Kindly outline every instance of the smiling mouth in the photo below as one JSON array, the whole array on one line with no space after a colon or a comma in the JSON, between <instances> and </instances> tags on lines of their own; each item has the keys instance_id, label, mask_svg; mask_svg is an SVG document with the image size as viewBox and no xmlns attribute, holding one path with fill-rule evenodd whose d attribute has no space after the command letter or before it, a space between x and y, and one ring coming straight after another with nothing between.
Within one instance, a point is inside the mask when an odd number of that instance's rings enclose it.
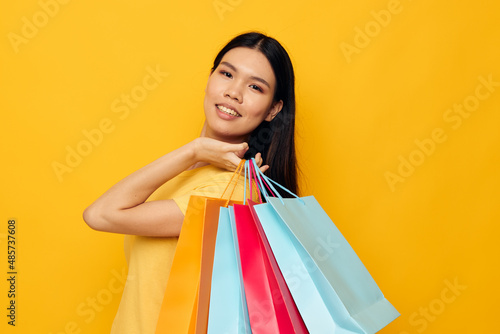
<instances>
[{"instance_id":1,"label":"smiling mouth","mask_svg":"<svg viewBox=\"0 0 500 334\"><path fill-rule=\"evenodd\" d=\"M219 110L229 115L237 117L241 117L241 115L237 112L233 110L220 105L216 105Z\"/></svg>"}]
</instances>

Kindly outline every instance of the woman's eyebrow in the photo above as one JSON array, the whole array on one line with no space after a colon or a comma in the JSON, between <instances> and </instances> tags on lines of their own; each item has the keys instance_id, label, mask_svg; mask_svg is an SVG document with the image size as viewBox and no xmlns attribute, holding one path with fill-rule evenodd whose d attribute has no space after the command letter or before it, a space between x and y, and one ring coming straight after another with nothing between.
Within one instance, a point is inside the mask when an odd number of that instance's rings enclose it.
<instances>
[{"instance_id":1,"label":"woman's eyebrow","mask_svg":"<svg viewBox=\"0 0 500 334\"><path fill-rule=\"evenodd\" d=\"M259 77L253 76L249 77L252 79L260 82L267 86L269 88L271 88L268 82L264 79ZM230 68L232 71L237 72L239 72L238 71L235 66L230 63L226 61L224 61L220 63L220 64L224 65Z\"/></svg>"}]
</instances>

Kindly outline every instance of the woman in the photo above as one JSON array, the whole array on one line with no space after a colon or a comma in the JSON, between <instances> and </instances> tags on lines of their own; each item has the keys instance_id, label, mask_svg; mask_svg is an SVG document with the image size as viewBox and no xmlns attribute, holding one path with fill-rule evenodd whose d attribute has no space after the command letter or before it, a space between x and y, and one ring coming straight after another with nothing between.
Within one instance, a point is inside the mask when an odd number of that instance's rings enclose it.
<instances>
[{"instance_id":1,"label":"woman","mask_svg":"<svg viewBox=\"0 0 500 334\"><path fill-rule=\"evenodd\" d=\"M112 333L154 333L179 233L190 195L220 197L232 174L242 158L255 157L263 172L297 194L296 165L294 138L295 104L293 67L286 51L274 38L253 32L237 36L226 45L216 57L205 89L204 108L206 120L200 137L167 154L125 178L112 187L87 208L83 215L85 222L95 230L127 234L125 241L126 254L129 271L121 302L113 326ZM242 199L244 190L241 182L233 199Z\"/></svg>"}]
</instances>

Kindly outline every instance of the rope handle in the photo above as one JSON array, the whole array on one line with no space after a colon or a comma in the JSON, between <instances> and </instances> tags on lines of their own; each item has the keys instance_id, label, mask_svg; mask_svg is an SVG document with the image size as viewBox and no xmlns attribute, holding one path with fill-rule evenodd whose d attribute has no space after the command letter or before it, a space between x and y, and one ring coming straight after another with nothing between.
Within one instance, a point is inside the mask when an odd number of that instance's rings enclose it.
<instances>
[{"instance_id":1,"label":"rope handle","mask_svg":"<svg viewBox=\"0 0 500 334\"><path fill-rule=\"evenodd\" d=\"M243 203L245 204L246 202L247 186L246 184L248 178L249 182L249 189L250 199L252 200L254 192L253 191L253 185L255 184L257 191L259 203L263 203L262 199L261 192L256 179L255 178L255 171L252 170L253 166L250 162L251 161L246 161L245 164L245 183L244 188L245 190L244 195L244 199Z\"/></svg>"},{"instance_id":2,"label":"rope handle","mask_svg":"<svg viewBox=\"0 0 500 334\"><path fill-rule=\"evenodd\" d=\"M283 205L285 204L282 197L273 185L273 184L277 186L290 194L299 200L303 204L305 205L305 202L298 196L277 182L271 179L264 174L258 167L254 159L252 157L251 161L254 167L254 171L256 171L257 177L261 185L261 189L264 194L264 198L270 197L265 190L265 186L273 196L271 197L278 197Z\"/></svg>"},{"instance_id":3,"label":"rope handle","mask_svg":"<svg viewBox=\"0 0 500 334\"><path fill-rule=\"evenodd\" d=\"M227 206L232 197L233 194L235 190L239 179L244 168L246 160L242 159L233 173L230 180L227 185L222 194L220 198L223 199L224 195L233 181L234 180L236 180L235 181L228 199L226 202L226 206ZM235 177L236 175L236 179L234 179Z\"/></svg>"}]
</instances>

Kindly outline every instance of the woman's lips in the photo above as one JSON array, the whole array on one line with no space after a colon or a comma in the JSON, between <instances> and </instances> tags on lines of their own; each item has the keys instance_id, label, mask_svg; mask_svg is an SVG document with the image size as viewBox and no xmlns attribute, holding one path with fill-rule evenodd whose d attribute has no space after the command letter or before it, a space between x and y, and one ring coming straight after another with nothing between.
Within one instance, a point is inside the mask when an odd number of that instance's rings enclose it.
<instances>
[{"instance_id":1,"label":"woman's lips","mask_svg":"<svg viewBox=\"0 0 500 334\"><path fill-rule=\"evenodd\" d=\"M222 105L216 105L216 106L219 110L225 114L235 117L241 117L241 116L238 112L234 110L229 108Z\"/></svg>"}]
</instances>

